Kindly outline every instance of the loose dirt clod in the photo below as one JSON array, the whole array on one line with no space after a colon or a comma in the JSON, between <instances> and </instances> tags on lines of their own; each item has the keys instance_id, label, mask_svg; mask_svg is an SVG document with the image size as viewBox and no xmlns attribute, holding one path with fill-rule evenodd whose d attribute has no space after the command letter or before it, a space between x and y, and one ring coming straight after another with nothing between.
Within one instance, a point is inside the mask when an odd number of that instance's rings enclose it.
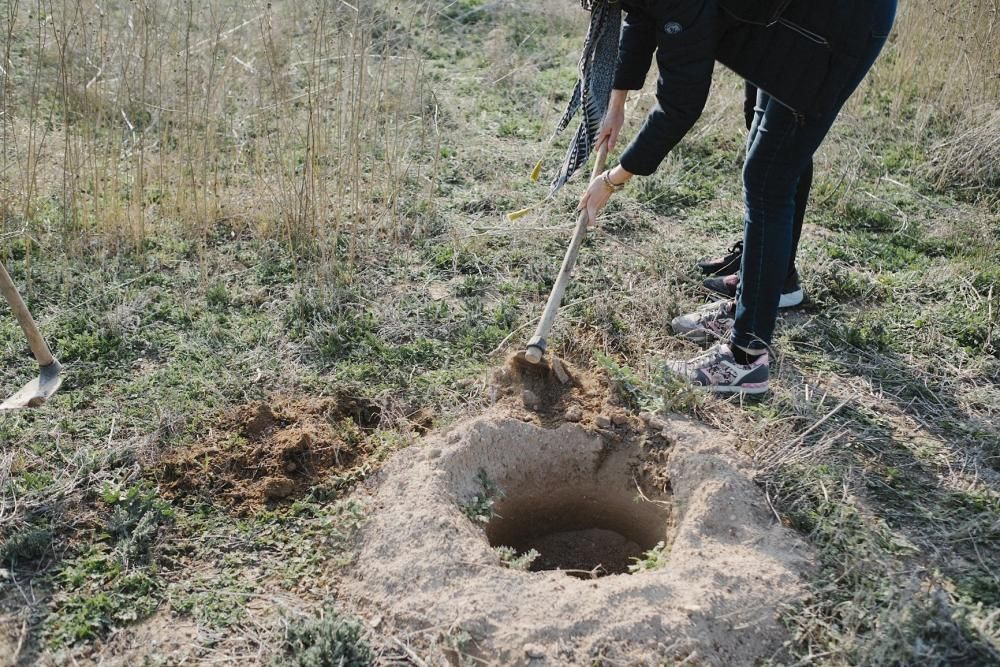
<instances>
[{"instance_id":1,"label":"loose dirt clod","mask_svg":"<svg viewBox=\"0 0 1000 667\"><path fill-rule=\"evenodd\" d=\"M522 390L522 401L525 407L533 410L537 408L540 402L538 397L535 393L528 389Z\"/></svg>"},{"instance_id":2,"label":"loose dirt clod","mask_svg":"<svg viewBox=\"0 0 1000 667\"><path fill-rule=\"evenodd\" d=\"M347 472L369 452L368 434L380 419L380 408L370 402L356 397L341 396L336 398L304 398L278 397L237 407L223 414L203 438L192 446L168 456L163 467L164 485L168 492L179 494L197 493L217 497L240 512L252 511L268 503L297 496L335 472Z\"/></svg>"},{"instance_id":3,"label":"loose dirt clod","mask_svg":"<svg viewBox=\"0 0 1000 667\"><path fill-rule=\"evenodd\" d=\"M521 385L524 390L529 390L536 394L544 404L549 405L555 404L577 384L574 377L560 361L558 366L561 372L557 373L553 365L546 363L533 364L526 360L523 352L519 352L508 359L507 370L511 373L514 380Z\"/></svg>"},{"instance_id":4,"label":"loose dirt clod","mask_svg":"<svg viewBox=\"0 0 1000 667\"><path fill-rule=\"evenodd\" d=\"M532 364L525 359L523 351L509 357L506 367L496 373L493 379L498 393L498 403L509 410L516 418L538 424L553 426L569 421L587 421L588 416L600 412L609 398L607 388L596 378L573 368L568 362L553 357L551 363ZM529 413L520 412L522 408L527 409ZM531 397L530 406L525 397Z\"/></svg>"},{"instance_id":5,"label":"loose dirt clod","mask_svg":"<svg viewBox=\"0 0 1000 667\"><path fill-rule=\"evenodd\" d=\"M539 646L531 644L527 644L524 648L525 656L530 659L535 659L537 660L544 659L545 656L545 652L543 648Z\"/></svg>"},{"instance_id":6,"label":"loose dirt clod","mask_svg":"<svg viewBox=\"0 0 1000 667\"><path fill-rule=\"evenodd\" d=\"M571 379L562 362L558 357L553 357L552 362L552 368L558 380L563 384L570 384Z\"/></svg>"}]
</instances>

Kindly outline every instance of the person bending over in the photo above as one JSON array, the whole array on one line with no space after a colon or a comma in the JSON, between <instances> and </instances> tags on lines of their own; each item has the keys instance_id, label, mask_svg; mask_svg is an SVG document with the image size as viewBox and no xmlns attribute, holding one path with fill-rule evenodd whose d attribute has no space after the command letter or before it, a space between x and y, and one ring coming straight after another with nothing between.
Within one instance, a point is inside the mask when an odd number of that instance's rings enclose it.
<instances>
[{"instance_id":1,"label":"person bending over","mask_svg":"<svg viewBox=\"0 0 1000 667\"><path fill-rule=\"evenodd\" d=\"M759 88L743 171L744 231L739 284L734 300L711 304L672 321L675 332L693 339L720 340L705 354L685 362L669 362L667 368L698 385L717 392L763 393L768 390L769 354L783 284L790 266L797 191L805 171L848 98L860 84L884 46L895 19L896 0L795 0L779 2L760 0L622 0L625 12L611 100L599 138L614 144L624 123L624 105L628 91L641 89L654 56L658 65L657 101L638 133L622 154L619 164L592 181L579 204L594 221L613 193L635 176L649 176L697 121L706 102L717 60ZM781 4L780 17L757 22L754 7Z\"/></svg>"}]
</instances>

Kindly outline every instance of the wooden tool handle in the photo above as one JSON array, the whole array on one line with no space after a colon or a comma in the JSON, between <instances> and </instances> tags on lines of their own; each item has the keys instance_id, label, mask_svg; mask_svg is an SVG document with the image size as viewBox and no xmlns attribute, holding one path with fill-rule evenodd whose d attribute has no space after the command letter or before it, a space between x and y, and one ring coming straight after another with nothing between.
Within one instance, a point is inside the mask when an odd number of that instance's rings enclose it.
<instances>
[{"instance_id":1,"label":"wooden tool handle","mask_svg":"<svg viewBox=\"0 0 1000 667\"><path fill-rule=\"evenodd\" d=\"M538 363L545 351L545 340L550 332L559 309L581 246L586 234L589 222L586 208L579 215L574 234L566 254L559 274L550 295L541 319L525 353L526 359L532 363ZM608 150L606 140L599 147L592 172L590 182L597 178L605 169Z\"/></svg>"},{"instance_id":2,"label":"wooden tool handle","mask_svg":"<svg viewBox=\"0 0 1000 667\"><path fill-rule=\"evenodd\" d=\"M35 322L15 286L10 276L0 261L0 290L13 311L16 318L27 338L31 349L40 366L44 367L52 365L55 360L49 348L40 333Z\"/></svg>"}]
</instances>

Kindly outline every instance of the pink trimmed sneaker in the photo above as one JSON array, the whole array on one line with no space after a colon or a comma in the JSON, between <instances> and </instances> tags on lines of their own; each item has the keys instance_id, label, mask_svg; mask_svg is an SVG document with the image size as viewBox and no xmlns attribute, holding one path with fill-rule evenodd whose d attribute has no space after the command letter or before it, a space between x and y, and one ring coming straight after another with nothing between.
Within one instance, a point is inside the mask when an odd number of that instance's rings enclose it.
<instances>
[{"instance_id":1,"label":"pink trimmed sneaker","mask_svg":"<svg viewBox=\"0 0 1000 667\"><path fill-rule=\"evenodd\" d=\"M666 363L666 371L683 377L696 386L713 392L721 393L760 394L768 391L769 373L769 358L766 352L749 365L740 364L736 361L728 344L720 343L709 349L706 353L686 362L676 361Z\"/></svg>"},{"instance_id":2,"label":"pink trimmed sneaker","mask_svg":"<svg viewBox=\"0 0 1000 667\"><path fill-rule=\"evenodd\" d=\"M696 342L705 342L713 340L726 338L735 323L735 301L721 301L704 305L692 313L686 314L673 319L671 325L675 334Z\"/></svg>"}]
</instances>

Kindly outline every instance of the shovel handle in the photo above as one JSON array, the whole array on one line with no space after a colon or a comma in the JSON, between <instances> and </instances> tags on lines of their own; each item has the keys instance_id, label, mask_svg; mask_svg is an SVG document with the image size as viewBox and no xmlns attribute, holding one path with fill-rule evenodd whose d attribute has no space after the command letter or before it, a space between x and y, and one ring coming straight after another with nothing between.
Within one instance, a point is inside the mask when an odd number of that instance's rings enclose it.
<instances>
[{"instance_id":1,"label":"shovel handle","mask_svg":"<svg viewBox=\"0 0 1000 667\"><path fill-rule=\"evenodd\" d=\"M553 325L560 306L583 241L586 235L589 221L586 209L580 212L573 237L568 248L560 271L534 335L530 340L525 353L526 359L532 363L539 363L546 347L546 339ZM588 185L604 171L608 152L606 140L599 147Z\"/></svg>"},{"instance_id":2,"label":"shovel handle","mask_svg":"<svg viewBox=\"0 0 1000 667\"><path fill-rule=\"evenodd\" d=\"M39 331L35 322L2 262L0 262L0 290L13 311L16 318L27 338L33 354L41 367L47 367L54 363L55 359Z\"/></svg>"}]
</instances>

